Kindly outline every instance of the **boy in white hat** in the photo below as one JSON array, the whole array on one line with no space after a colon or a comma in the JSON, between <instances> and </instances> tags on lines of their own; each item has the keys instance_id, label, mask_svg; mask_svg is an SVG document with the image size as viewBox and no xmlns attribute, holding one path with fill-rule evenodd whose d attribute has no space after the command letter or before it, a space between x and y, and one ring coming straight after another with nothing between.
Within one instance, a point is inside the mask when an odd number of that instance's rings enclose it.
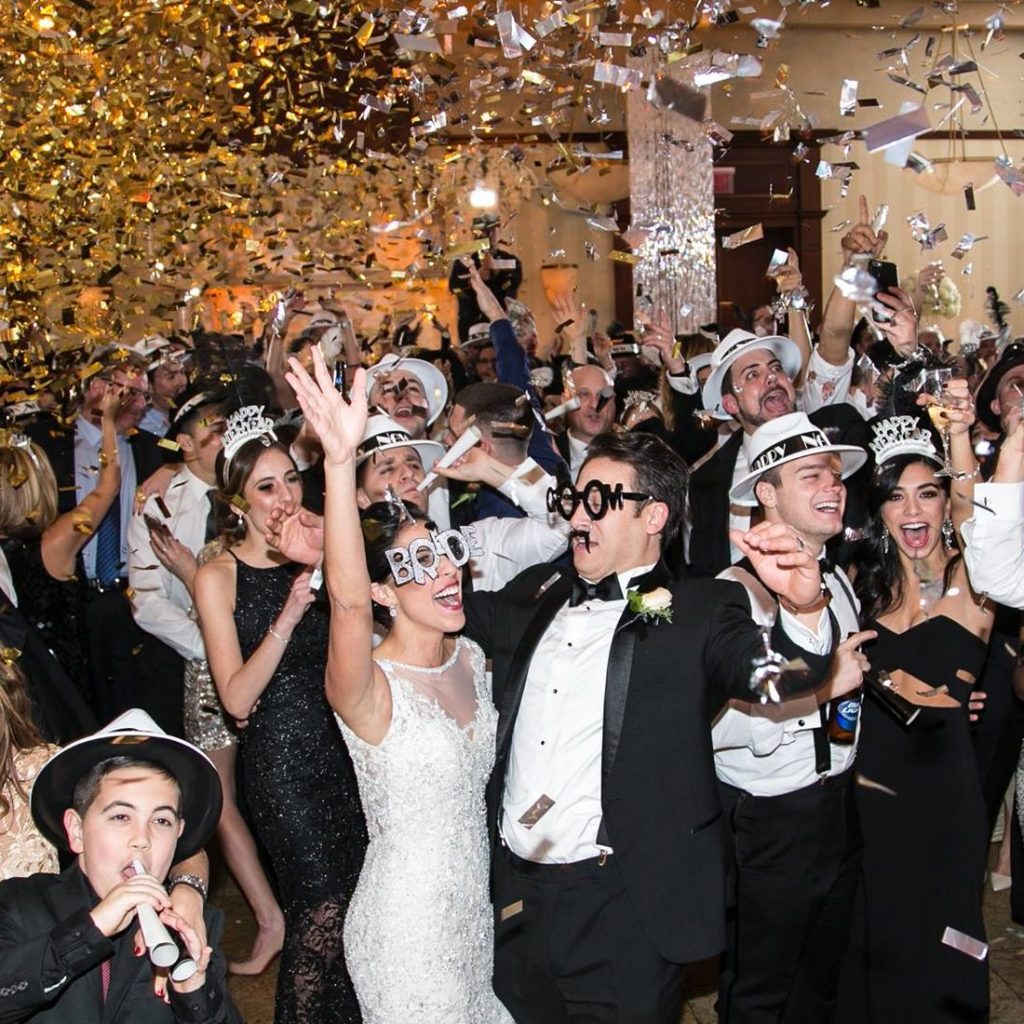
<instances>
[{"instance_id":1,"label":"boy in white hat","mask_svg":"<svg viewBox=\"0 0 1024 1024\"><path fill-rule=\"evenodd\" d=\"M31 810L41 833L76 858L61 875L39 874L0 883L0 1017L11 1021L144 1024L177 1021L193 1024L221 1024L240 1020L227 992L225 961L217 947L222 925L221 914L208 908L204 914L209 944L203 945L194 929L173 910L164 883L173 862L198 851L212 834L221 811L221 787L213 764L192 745L163 733L147 714L136 709L125 713L101 731L63 748L41 769L31 792ZM136 957L134 938L140 907L149 907L177 941L183 960L194 960L194 972L170 967L171 979L154 980L149 959Z\"/></svg>"}]
</instances>

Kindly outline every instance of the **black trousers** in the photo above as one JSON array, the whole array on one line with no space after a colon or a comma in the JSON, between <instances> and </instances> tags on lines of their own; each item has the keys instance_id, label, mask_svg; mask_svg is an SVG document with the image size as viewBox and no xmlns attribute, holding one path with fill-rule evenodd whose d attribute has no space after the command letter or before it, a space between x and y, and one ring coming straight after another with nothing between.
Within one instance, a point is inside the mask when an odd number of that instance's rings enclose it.
<instances>
[{"instance_id":1,"label":"black trousers","mask_svg":"<svg viewBox=\"0 0 1024 1024\"><path fill-rule=\"evenodd\" d=\"M139 696L139 680L137 668L137 657L143 636L133 619L127 595L118 589L101 593L89 590L86 597L85 613L89 650L89 664L96 704L96 713L101 723L105 724L127 709L138 706Z\"/></svg>"},{"instance_id":2,"label":"black trousers","mask_svg":"<svg viewBox=\"0 0 1024 1024\"><path fill-rule=\"evenodd\" d=\"M732 829L734 853L734 902L728 913L727 947L721 973L718 1012L720 1024L827 1024L834 1015L840 969L848 939L851 913L859 875L861 842L853 788L853 770L795 792L773 797L756 797L723 784L722 797Z\"/></svg>"},{"instance_id":3,"label":"black trousers","mask_svg":"<svg viewBox=\"0 0 1024 1024\"><path fill-rule=\"evenodd\" d=\"M496 940L494 989L519 1024L678 1024L682 1011L684 968L661 957L648 939L634 911L613 855L602 864L595 859L572 865L532 865L499 848L495 856Z\"/></svg>"}]
</instances>

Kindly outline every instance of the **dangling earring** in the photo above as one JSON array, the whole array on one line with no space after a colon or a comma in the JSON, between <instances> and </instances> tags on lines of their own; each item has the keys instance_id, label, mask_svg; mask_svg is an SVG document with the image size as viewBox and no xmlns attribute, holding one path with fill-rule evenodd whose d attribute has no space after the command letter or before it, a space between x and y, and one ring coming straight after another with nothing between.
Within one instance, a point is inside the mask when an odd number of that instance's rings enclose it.
<instances>
[{"instance_id":1,"label":"dangling earring","mask_svg":"<svg viewBox=\"0 0 1024 1024\"><path fill-rule=\"evenodd\" d=\"M881 542L882 551L884 555L888 555L890 551L890 536L889 531L883 528L883 532Z\"/></svg>"},{"instance_id":2,"label":"dangling earring","mask_svg":"<svg viewBox=\"0 0 1024 1024\"><path fill-rule=\"evenodd\" d=\"M396 619L398 614L396 606L389 606L388 613L391 619Z\"/></svg>"},{"instance_id":3,"label":"dangling earring","mask_svg":"<svg viewBox=\"0 0 1024 1024\"><path fill-rule=\"evenodd\" d=\"M954 546L954 528L951 519L948 517L944 519L941 528L941 533L944 545L947 550L952 550Z\"/></svg>"}]
</instances>

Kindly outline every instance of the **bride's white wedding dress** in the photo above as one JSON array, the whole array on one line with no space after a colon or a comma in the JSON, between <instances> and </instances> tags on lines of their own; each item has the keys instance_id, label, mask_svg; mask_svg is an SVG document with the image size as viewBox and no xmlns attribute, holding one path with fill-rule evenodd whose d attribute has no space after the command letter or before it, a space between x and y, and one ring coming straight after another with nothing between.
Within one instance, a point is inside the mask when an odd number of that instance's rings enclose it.
<instances>
[{"instance_id":1,"label":"bride's white wedding dress","mask_svg":"<svg viewBox=\"0 0 1024 1024\"><path fill-rule=\"evenodd\" d=\"M431 669L378 660L391 688L393 709L390 730L378 745L365 744L338 720L355 766L370 839L363 868L347 913L344 932L346 961L367 1024L510 1024L512 1019L492 991L493 920L489 897L489 862L484 793L493 762L497 715L487 691L482 650L461 637L445 665Z\"/></svg>"}]
</instances>

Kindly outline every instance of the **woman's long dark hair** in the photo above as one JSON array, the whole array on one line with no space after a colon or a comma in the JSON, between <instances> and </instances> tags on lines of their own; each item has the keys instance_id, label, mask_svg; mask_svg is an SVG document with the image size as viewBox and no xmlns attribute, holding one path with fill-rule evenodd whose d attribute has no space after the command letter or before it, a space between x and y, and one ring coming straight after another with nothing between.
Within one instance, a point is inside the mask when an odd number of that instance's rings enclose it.
<instances>
[{"instance_id":1,"label":"woman's long dark hair","mask_svg":"<svg viewBox=\"0 0 1024 1024\"><path fill-rule=\"evenodd\" d=\"M396 538L401 529L413 522L420 522L432 530L436 529L432 521L419 509L413 506L390 502L378 502L371 505L360 513L368 575L371 583L381 583L389 577L391 568L385 553L388 549L396 547ZM388 608L373 602L373 619L386 630L392 621Z\"/></svg>"},{"instance_id":2,"label":"woman's long dark hair","mask_svg":"<svg viewBox=\"0 0 1024 1024\"><path fill-rule=\"evenodd\" d=\"M882 510L891 495L897 487L904 472L910 465L921 463L933 471L937 468L934 462L920 455L910 454L895 457L876 468L868 494L868 520L864 535L853 560L857 570L854 584L856 594L861 604L861 622L870 622L900 606L904 597L905 578L896 538L889 537L887 552L884 542L888 532L882 517ZM952 571L960 555L949 561L945 573L945 586L948 587ZM949 482L938 478L935 483L949 495Z\"/></svg>"}]
</instances>

